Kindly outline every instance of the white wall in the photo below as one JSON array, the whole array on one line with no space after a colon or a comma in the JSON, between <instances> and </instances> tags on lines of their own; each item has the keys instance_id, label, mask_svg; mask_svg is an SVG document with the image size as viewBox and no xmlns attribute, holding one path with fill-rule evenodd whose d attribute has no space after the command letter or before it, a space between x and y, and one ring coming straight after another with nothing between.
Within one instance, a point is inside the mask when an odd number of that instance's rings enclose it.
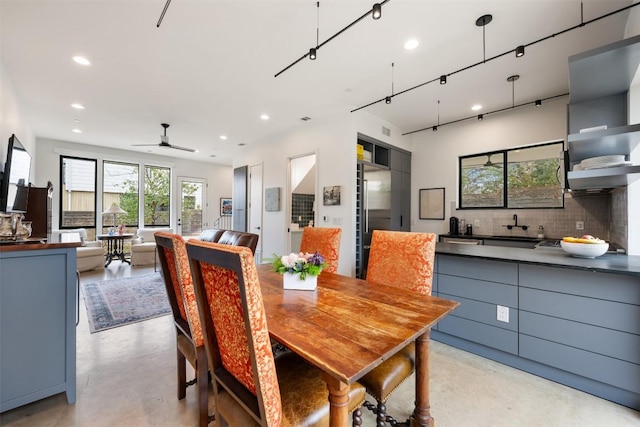
<instances>
[{"instance_id":1,"label":"white wall","mask_svg":"<svg viewBox=\"0 0 640 427\"><path fill-rule=\"evenodd\" d=\"M172 197L171 227L176 229L177 205L175 198L181 193L177 185L177 177L202 178L207 179L208 187L208 210L204 217L209 227L213 227L213 221L219 217L219 201L221 197L229 197L232 193L232 170L231 166L226 166L143 153L111 149L104 147L72 143L73 142L37 138L37 161L35 165L38 172L34 185L40 187L46 186L47 181L51 181L54 187L53 206L53 228L57 228L59 219L60 173L59 168L61 155L67 155L94 159L98 159L98 171L102 169L101 160L107 160L143 163L151 165L171 167L173 184ZM97 212L103 211L102 200L98 198ZM101 188L102 183L99 179L97 187Z\"/></svg>"},{"instance_id":2,"label":"white wall","mask_svg":"<svg viewBox=\"0 0 640 427\"><path fill-rule=\"evenodd\" d=\"M20 109L20 103L14 87L9 77L0 62L0 170L3 170L7 154L8 140L12 134L15 134L25 148L31 155L33 160L36 157L35 138L27 123L23 119ZM35 178L34 162L32 159L31 172L31 179Z\"/></svg>"},{"instance_id":3,"label":"white wall","mask_svg":"<svg viewBox=\"0 0 640 427\"><path fill-rule=\"evenodd\" d=\"M566 140L566 107L569 97L563 97L550 101L545 101L541 107L528 106L492 115L486 115L483 121L472 119L457 124L439 127L436 132L430 130L413 134L412 179L412 231L448 233L449 217L458 215L451 208L456 206L458 156L472 154L555 140ZM420 188L445 187L445 220L419 220L417 195Z\"/></svg>"}]
</instances>

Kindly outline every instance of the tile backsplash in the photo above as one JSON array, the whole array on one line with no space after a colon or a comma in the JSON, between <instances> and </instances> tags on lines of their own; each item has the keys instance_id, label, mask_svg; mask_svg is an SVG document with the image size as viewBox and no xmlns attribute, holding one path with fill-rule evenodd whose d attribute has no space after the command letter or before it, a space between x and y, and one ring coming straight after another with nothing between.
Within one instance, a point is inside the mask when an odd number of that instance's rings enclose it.
<instances>
[{"instance_id":1,"label":"tile backsplash","mask_svg":"<svg viewBox=\"0 0 640 427\"><path fill-rule=\"evenodd\" d=\"M312 194L302 194L292 193L292 212L291 223L298 223L300 227L304 227L308 225L310 220L314 220L314 204L315 196Z\"/></svg>"},{"instance_id":2,"label":"tile backsplash","mask_svg":"<svg viewBox=\"0 0 640 427\"><path fill-rule=\"evenodd\" d=\"M626 234L627 224L627 204L626 189L622 188L614 191L610 194L601 194L576 197L565 195L565 207L560 209L504 209L460 210L452 209L455 216L473 226L473 234L482 235L525 237L537 237L539 226L543 226L543 232L546 238L561 238L565 236L577 236L588 234L616 243L621 246L626 248L627 242ZM524 225L529 226L525 232L522 228L514 228L510 230L505 226L514 224L513 214L518 215L518 225ZM583 223L583 231L576 228L578 221Z\"/></svg>"}]
</instances>

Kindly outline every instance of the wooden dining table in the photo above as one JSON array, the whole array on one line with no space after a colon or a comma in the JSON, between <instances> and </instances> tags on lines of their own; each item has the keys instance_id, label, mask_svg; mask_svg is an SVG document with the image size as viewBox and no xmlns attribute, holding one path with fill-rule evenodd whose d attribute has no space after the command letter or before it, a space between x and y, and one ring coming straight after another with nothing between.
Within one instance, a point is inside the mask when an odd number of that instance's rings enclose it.
<instances>
[{"instance_id":1,"label":"wooden dining table","mask_svg":"<svg viewBox=\"0 0 640 427\"><path fill-rule=\"evenodd\" d=\"M315 291L283 290L282 275L274 272L271 265L265 264L257 266L270 336L321 370L328 387L330 407L330 427L345 427L351 424L347 406L349 385L353 383L411 342L416 343L415 408L410 418L410 426L434 426L434 421L430 413L429 396L429 333L432 326L458 306L458 302L420 294L406 289L376 284L348 276L323 272L318 277L318 285Z\"/></svg>"}]
</instances>

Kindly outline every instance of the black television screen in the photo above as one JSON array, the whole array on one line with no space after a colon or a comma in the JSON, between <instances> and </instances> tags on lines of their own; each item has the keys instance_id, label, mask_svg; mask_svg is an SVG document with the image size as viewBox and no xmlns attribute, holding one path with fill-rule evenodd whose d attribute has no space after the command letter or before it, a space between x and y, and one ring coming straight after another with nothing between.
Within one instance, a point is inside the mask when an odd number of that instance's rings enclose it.
<instances>
[{"instance_id":1,"label":"black television screen","mask_svg":"<svg viewBox=\"0 0 640 427\"><path fill-rule=\"evenodd\" d=\"M4 171L0 185L0 211L7 212L26 212L27 206L31 157L14 134L9 139L7 155Z\"/></svg>"}]
</instances>

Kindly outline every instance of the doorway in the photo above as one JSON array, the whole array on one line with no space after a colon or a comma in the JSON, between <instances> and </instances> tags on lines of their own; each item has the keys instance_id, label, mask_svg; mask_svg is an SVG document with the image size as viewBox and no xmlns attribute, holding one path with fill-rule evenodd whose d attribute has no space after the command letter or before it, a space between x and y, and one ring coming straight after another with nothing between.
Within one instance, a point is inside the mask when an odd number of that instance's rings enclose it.
<instances>
[{"instance_id":1,"label":"doorway","mask_svg":"<svg viewBox=\"0 0 640 427\"><path fill-rule=\"evenodd\" d=\"M309 226L314 226L316 222L315 213L317 209L316 194L316 184L317 180L316 175L316 153L298 156L289 159L289 168L288 191L290 204L288 204L289 232L289 252L298 252L300 248L300 243L302 235L302 228Z\"/></svg>"},{"instance_id":2,"label":"doorway","mask_svg":"<svg viewBox=\"0 0 640 427\"><path fill-rule=\"evenodd\" d=\"M204 228L208 226L206 222L208 205L206 197L207 181L201 178L194 178L178 177L178 183L180 196L178 200L178 209L179 215L177 221L177 234L184 236L196 236L200 234Z\"/></svg>"}]
</instances>

